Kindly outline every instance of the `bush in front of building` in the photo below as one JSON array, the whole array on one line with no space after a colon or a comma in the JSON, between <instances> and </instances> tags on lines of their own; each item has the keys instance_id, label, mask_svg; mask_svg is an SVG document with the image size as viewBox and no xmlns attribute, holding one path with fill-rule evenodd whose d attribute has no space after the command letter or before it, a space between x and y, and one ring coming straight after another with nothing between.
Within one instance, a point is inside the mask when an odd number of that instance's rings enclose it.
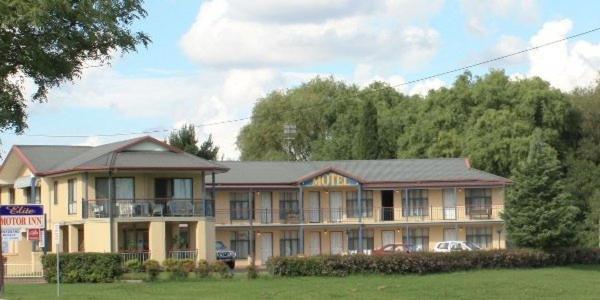
<instances>
[{"instance_id":1,"label":"bush in front of building","mask_svg":"<svg viewBox=\"0 0 600 300\"><path fill-rule=\"evenodd\" d=\"M151 281L156 281L161 271L161 267L158 261L150 259L150 260L145 261L143 265L146 272L148 276L148 280Z\"/></svg>"},{"instance_id":2,"label":"bush in front of building","mask_svg":"<svg viewBox=\"0 0 600 300\"><path fill-rule=\"evenodd\" d=\"M198 263L198 265L195 271L198 278L207 278L210 274L210 267L207 261L205 260L200 260Z\"/></svg>"},{"instance_id":3,"label":"bush in front of building","mask_svg":"<svg viewBox=\"0 0 600 300\"><path fill-rule=\"evenodd\" d=\"M220 278L224 279L228 279L233 277L233 273L230 269L228 265L222 261L217 261L211 265L211 271L217 274Z\"/></svg>"},{"instance_id":4,"label":"bush in front of building","mask_svg":"<svg viewBox=\"0 0 600 300\"><path fill-rule=\"evenodd\" d=\"M124 271L127 272L143 272L144 270L144 268L142 262L136 259L132 259L127 261L124 263Z\"/></svg>"},{"instance_id":5,"label":"bush in front of building","mask_svg":"<svg viewBox=\"0 0 600 300\"><path fill-rule=\"evenodd\" d=\"M178 265L178 260L172 259L165 259L162 264L165 271L169 272L173 272Z\"/></svg>"},{"instance_id":6,"label":"bush in front of building","mask_svg":"<svg viewBox=\"0 0 600 300\"><path fill-rule=\"evenodd\" d=\"M255 264L253 260L252 263L248 265L246 269L247 271L247 273L246 274L248 279L254 279L258 278L258 272Z\"/></svg>"},{"instance_id":7,"label":"bush in front of building","mask_svg":"<svg viewBox=\"0 0 600 300\"><path fill-rule=\"evenodd\" d=\"M121 255L113 253L61 253L59 258L60 262L60 281L66 283L76 283L83 282L88 283L107 282L111 282L119 278L123 272ZM47 254L42 257L42 263L44 270L45 279L50 283L56 282L57 276L56 264L57 260L56 254Z\"/></svg>"},{"instance_id":8,"label":"bush in front of building","mask_svg":"<svg viewBox=\"0 0 600 300\"><path fill-rule=\"evenodd\" d=\"M600 248L591 248L589 249L563 249L545 252L538 250L521 249L511 250L498 250L444 253L401 253L385 256L349 255L298 257L273 257L268 261L267 266L270 273L276 276L345 276L351 274L422 274L461 271L477 269L510 268L534 268L578 264L600 264Z\"/></svg>"}]
</instances>

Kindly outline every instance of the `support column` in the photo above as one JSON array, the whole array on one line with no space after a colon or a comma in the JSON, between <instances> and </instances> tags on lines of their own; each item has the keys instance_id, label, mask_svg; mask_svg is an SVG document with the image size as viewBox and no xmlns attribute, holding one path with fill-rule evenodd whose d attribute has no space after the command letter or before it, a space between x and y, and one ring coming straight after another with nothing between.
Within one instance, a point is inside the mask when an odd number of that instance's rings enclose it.
<instances>
[{"instance_id":1,"label":"support column","mask_svg":"<svg viewBox=\"0 0 600 300\"><path fill-rule=\"evenodd\" d=\"M215 244L216 242L214 221L210 220L201 220L197 222L195 236L196 246L198 249L198 259L206 260L208 262L214 262L216 259L216 255Z\"/></svg>"},{"instance_id":2,"label":"support column","mask_svg":"<svg viewBox=\"0 0 600 300\"><path fill-rule=\"evenodd\" d=\"M303 255L305 255L304 248L304 203L303 191L303 187L301 184L299 187L299 200L300 220L299 241L299 253Z\"/></svg>"},{"instance_id":3,"label":"support column","mask_svg":"<svg viewBox=\"0 0 600 300\"><path fill-rule=\"evenodd\" d=\"M408 188L405 188L405 195L403 211L405 215L406 219L406 226L405 230L406 230L405 234L406 238L406 241L403 241L403 244L407 245L408 243L409 247L410 247L414 246L409 244L410 242L410 236L409 229L408 220L410 213L408 205Z\"/></svg>"},{"instance_id":4,"label":"support column","mask_svg":"<svg viewBox=\"0 0 600 300\"><path fill-rule=\"evenodd\" d=\"M358 245L358 253L363 253L363 234L362 213L362 188L360 183L359 182L357 194L358 207L359 219L358 217L359 222L358 239L359 240Z\"/></svg>"},{"instance_id":5,"label":"support column","mask_svg":"<svg viewBox=\"0 0 600 300\"><path fill-rule=\"evenodd\" d=\"M158 221L156 222L150 222L149 229L149 247L151 258L160 262L165 260L167 256L166 249L166 222L162 221Z\"/></svg>"},{"instance_id":6,"label":"support column","mask_svg":"<svg viewBox=\"0 0 600 300\"><path fill-rule=\"evenodd\" d=\"M78 252L79 248L78 246L79 242L78 230L76 226L72 225L68 225L67 228L68 239L68 243L67 248L69 253L73 253Z\"/></svg>"}]
</instances>

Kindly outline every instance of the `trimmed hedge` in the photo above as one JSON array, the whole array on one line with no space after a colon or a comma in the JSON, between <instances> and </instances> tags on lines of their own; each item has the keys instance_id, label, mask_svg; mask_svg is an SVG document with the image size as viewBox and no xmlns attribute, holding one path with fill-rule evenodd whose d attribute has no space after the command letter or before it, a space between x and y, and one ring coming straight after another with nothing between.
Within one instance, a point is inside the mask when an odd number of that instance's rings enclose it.
<instances>
[{"instance_id":1,"label":"trimmed hedge","mask_svg":"<svg viewBox=\"0 0 600 300\"><path fill-rule=\"evenodd\" d=\"M120 277L123 272L121 255L113 253L60 253L60 279L61 283L75 283L84 282L88 283L105 282L111 282ZM44 270L45 279L50 283L56 282L56 254L47 254L42 257L42 263Z\"/></svg>"},{"instance_id":2,"label":"trimmed hedge","mask_svg":"<svg viewBox=\"0 0 600 300\"><path fill-rule=\"evenodd\" d=\"M430 253L426 252L412 253L401 253L385 256L349 255L298 257L273 257L267 263L267 268L272 275L289 277L294 276L345 276L351 274L421 274L460 271L476 269L511 268L534 268L575 264L600 264L600 247L591 249L564 249L548 252L524 249L514 250L498 250L444 253Z\"/></svg>"}]
</instances>

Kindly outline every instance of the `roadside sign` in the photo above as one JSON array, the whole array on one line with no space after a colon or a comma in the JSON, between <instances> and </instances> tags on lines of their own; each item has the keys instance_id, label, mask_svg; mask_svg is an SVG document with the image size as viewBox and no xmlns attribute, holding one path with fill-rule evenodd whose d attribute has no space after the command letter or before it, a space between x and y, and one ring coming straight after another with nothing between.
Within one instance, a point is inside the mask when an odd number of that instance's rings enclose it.
<instances>
[{"instance_id":1,"label":"roadside sign","mask_svg":"<svg viewBox=\"0 0 600 300\"><path fill-rule=\"evenodd\" d=\"M61 237L62 237L61 233L60 224L54 224L53 230L54 238L55 243L53 243L57 246L60 246L61 244Z\"/></svg>"},{"instance_id":2,"label":"roadside sign","mask_svg":"<svg viewBox=\"0 0 600 300\"><path fill-rule=\"evenodd\" d=\"M20 229L18 228L2 228L2 241L18 241L22 239L22 234Z\"/></svg>"},{"instance_id":3,"label":"roadside sign","mask_svg":"<svg viewBox=\"0 0 600 300\"><path fill-rule=\"evenodd\" d=\"M0 220L2 229L16 228L21 229L38 228L36 229L44 228L45 223L42 205L4 205L0 207Z\"/></svg>"},{"instance_id":4,"label":"roadside sign","mask_svg":"<svg viewBox=\"0 0 600 300\"><path fill-rule=\"evenodd\" d=\"M40 239L41 234L41 230L37 228L32 228L27 230L27 239L31 241L39 241Z\"/></svg>"}]
</instances>

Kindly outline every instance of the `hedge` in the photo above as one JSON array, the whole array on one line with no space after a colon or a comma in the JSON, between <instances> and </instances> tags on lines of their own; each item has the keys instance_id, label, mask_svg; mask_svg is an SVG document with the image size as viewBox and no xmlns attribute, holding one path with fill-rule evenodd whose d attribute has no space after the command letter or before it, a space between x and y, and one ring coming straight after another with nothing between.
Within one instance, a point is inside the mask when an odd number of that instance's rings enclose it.
<instances>
[{"instance_id":1,"label":"hedge","mask_svg":"<svg viewBox=\"0 0 600 300\"><path fill-rule=\"evenodd\" d=\"M121 256L115 253L60 253L60 281L66 283L74 283L85 282L89 283L104 282L111 282L120 277L123 272ZM56 254L45 254L42 258L45 279L51 283L56 282Z\"/></svg>"},{"instance_id":2,"label":"hedge","mask_svg":"<svg viewBox=\"0 0 600 300\"><path fill-rule=\"evenodd\" d=\"M600 247L591 249L564 249L548 252L524 249L514 250L498 250L444 253L430 253L426 252L410 253L400 253L386 256L346 255L299 257L273 257L267 263L267 268L272 275L279 276L345 276L351 274L422 274L482 269L507 268L534 268L575 264L600 264Z\"/></svg>"}]
</instances>

